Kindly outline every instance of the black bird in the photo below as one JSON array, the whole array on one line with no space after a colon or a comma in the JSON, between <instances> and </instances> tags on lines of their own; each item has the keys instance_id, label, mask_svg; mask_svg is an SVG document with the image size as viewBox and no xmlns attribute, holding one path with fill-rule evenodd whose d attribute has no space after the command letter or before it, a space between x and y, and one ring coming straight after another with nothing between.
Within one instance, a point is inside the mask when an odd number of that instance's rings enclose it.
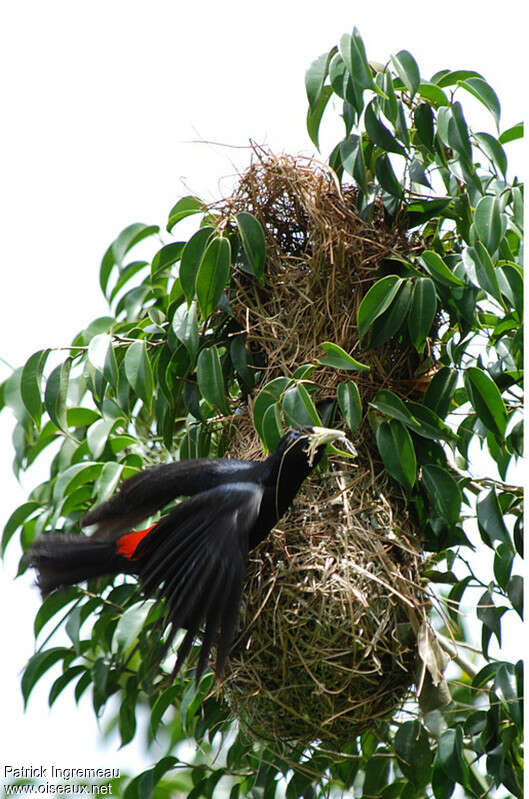
<instances>
[{"instance_id":1,"label":"black bird","mask_svg":"<svg viewBox=\"0 0 529 799\"><path fill-rule=\"evenodd\" d=\"M173 674L178 672L199 631L203 627L201 648L196 673L197 681L205 669L212 646L217 645L216 672L220 676L234 637L249 552L266 537L291 504L305 479L323 457L326 444L345 437L341 431L313 427L293 428L282 437L273 453L263 462L234 459L194 459L165 464L141 472L126 480L115 495L89 512L82 521L82 526L92 526L96 529L91 537L53 533L40 536L28 552L28 564L37 570L37 582L44 597L53 591L91 578L122 573L138 575L144 595L165 600L164 626L167 630L161 658L166 654L178 629L188 630L179 648ZM145 530L130 532L131 528L175 499L188 496L157 523Z\"/></svg>"}]
</instances>

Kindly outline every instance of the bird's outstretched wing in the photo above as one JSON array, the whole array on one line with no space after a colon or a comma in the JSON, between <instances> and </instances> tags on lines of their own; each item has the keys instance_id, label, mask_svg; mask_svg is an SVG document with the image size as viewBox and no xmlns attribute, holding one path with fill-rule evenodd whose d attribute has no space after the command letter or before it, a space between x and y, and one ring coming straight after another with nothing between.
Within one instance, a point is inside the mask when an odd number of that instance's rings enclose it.
<instances>
[{"instance_id":1,"label":"bird's outstretched wing","mask_svg":"<svg viewBox=\"0 0 529 799\"><path fill-rule=\"evenodd\" d=\"M215 487L226 481L226 477L239 470L244 481L244 473L252 465L248 462L236 460L202 458L185 460L156 466L140 472L124 481L117 492L111 498L92 509L82 520L82 527L95 526L92 538L111 539L132 529L145 519L178 497L188 497Z\"/></svg>"},{"instance_id":2,"label":"bird's outstretched wing","mask_svg":"<svg viewBox=\"0 0 529 799\"><path fill-rule=\"evenodd\" d=\"M179 648L173 674L177 673L190 650L194 640L202 627L202 642L196 673L197 682L206 667L212 646L217 644L216 673L221 673L234 637L247 563L249 533L259 514L263 489L254 483L232 483L203 492L183 502L159 522L140 543L133 555L145 594L166 600L165 617L166 637L160 660L166 654L178 629L185 628L187 632Z\"/></svg>"}]
</instances>

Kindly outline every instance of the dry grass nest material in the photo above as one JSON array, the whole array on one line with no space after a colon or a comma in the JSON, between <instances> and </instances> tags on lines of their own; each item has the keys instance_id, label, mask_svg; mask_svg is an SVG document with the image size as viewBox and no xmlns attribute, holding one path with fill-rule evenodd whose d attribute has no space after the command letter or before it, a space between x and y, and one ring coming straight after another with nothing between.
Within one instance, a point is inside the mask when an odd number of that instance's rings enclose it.
<instances>
[{"instance_id":1,"label":"dry grass nest material","mask_svg":"<svg viewBox=\"0 0 529 799\"><path fill-rule=\"evenodd\" d=\"M340 746L394 712L404 700L415 677L417 654L414 629L425 616L428 602L419 574L420 556L413 543L413 532L407 518L400 516L398 526L381 484L375 485L363 474L337 468L307 481L291 512L280 521L270 538L251 554L242 620L243 633L230 658L221 690L244 727L257 738L276 741L323 741Z\"/></svg>"},{"instance_id":2,"label":"dry grass nest material","mask_svg":"<svg viewBox=\"0 0 529 799\"><path fill-rule=\"evenodd\" d=\"M381 204L375 206L371 221L362 220L356 208L357 190L354 186L340 186L330 167L310 159L256 151L253 164L241 177L237 190L216 209L228 220L241 211L248 211L258 219L265 232L267 251L266 268L267 284L264 288L252 277L241 271L235 272L230 300L232 310L246 336L247 347L261 358L264 365L261 385L277 376L292 374L301 364L313 362L323 355L320 343L331 340L372 369L355 374L361 396L368 401L379 388L396 388L405 395L416 387L417 356L409 348L399 348L393 340L382 348L361 351L356 324L358 306L369 287L384 274L396 271L387 260L392 257L409 257L416 247L398 227L387 225ZM339 371L327 368L317 370L313 378L320 388L320 399L334 395L336 384L344 379Z\"/></svg>"}]
</instances>

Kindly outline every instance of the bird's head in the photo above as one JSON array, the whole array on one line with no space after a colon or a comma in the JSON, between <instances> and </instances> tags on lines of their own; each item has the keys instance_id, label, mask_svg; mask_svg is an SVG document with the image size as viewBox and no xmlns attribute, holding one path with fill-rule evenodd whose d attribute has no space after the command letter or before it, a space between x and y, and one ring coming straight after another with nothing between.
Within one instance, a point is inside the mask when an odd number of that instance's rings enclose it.
<instances>
[{"instance_id":1,"label":"bird's head","mask_svg":"<svg viewBox=\"0 0 529 799\"><path fill-rule=\"evenodd\" d=\"M281 438L273 454L275 458L279 456L282 460L286 460L287 466L303 460L310 470L315 467L323 456L326 445L338 440L345 446L350 449L351 445L347 440L343 431L333 429L308 426L299 426L291 429Z\"/></svg>"}]
</instances>

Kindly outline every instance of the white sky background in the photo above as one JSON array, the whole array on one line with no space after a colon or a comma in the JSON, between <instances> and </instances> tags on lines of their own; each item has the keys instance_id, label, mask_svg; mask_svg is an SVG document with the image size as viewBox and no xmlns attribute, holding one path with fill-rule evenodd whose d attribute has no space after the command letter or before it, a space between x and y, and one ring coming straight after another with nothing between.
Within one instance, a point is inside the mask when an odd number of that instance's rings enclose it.
<instances>
[{"instance_id":1,"label":"white sky background","mask_svg":"<svg viewBox=\"0 0 529 799\"><path fill-rule=\"evenodd\" d=\"M89 3L54 0L20 0L3 4L0 12L1 126L0 247L1 271L0 356L17 367L38 349L69 344L75 333L108 310L98 285L98 265L106 247L122 228L135 221L164 226L169 209L180 196L193 192L209 201L228 193L232 173L248 164L248 151L189 142L198 139L245 147L250 138L277 151L313 153L305 128L306 102L303 77L310 62L358 25L370 59L383 62L400 49L408 49L417 59L424 78L444 67L477 69L495 89L502 104L502 130L521 120L526 60L522 2L442 2L369 3L269 0L265 5L250 2L95 0ZM76 712L71 690L66 690L48 716L47 705L48 680L38 684L23 715L19 673L33 649L32 623L40 599L29 575L13 583L19 553L13 540L0 579L2 661L0 665L0 760L13 765L108 766L140 771L140 747L135 742L116 754L117 740L104 749L87 695ZM0 527L46 473L34 467L18 484L11 470L11 417L7 411L0 415ZM520 172L521 145L506 145L511 170ZM492 118L476 109L474 129L493 131ZM323 160L337 139L323 135ZM0 381L7 377L10 369L0 362Z\"/></svg>"}]
</instances>

